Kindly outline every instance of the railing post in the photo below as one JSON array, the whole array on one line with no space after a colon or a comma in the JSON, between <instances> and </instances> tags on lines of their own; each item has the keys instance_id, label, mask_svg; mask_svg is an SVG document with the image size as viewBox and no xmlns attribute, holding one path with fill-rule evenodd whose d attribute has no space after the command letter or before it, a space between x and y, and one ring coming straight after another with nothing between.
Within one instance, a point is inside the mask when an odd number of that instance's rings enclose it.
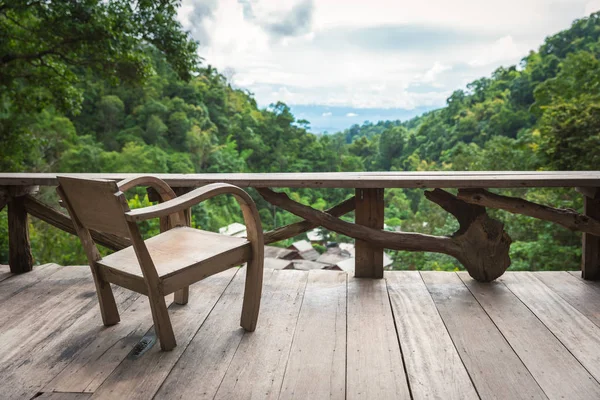
<instances>
[{"instance_id":1,"label":"railing post","mask_svg":"<svg viewBox=\"0 0 600 400\"><path fill-rule=\"evenodd\" d=\"M9 250L9 264L11 273L22 273L31 271L33 266L33 258L31 252L28 227L28 217L24 203L24 196L13 196L8 202L8 228Z\"/></svg>"},{"instance_id":2,"label":"railing post","mask_svg":"<svg viewBox=\"0 0 600 400\"><path fill-rule=\"evenodd\" d=\"M582 240L582 277L587 280L596 280L600 279L600 237L584 232ZM584 213L585 215L595 219L600 220L600 188L589 188L581 189L578 190L584 194Z\"/></svg>"},{"instance_id":3,"label":"railing post","mask_svg":"<svg viewBox=\"0 0 600 400\"><path fill-rule=\"evenodd\" d=\"M358 224L381 230L384 225L384 189L356 189L356 199L355 222ZM361 240L356 240L355 251L355 276L367 278L383 278L383 248L377 247Z\"/></svg>"}]
</instances>

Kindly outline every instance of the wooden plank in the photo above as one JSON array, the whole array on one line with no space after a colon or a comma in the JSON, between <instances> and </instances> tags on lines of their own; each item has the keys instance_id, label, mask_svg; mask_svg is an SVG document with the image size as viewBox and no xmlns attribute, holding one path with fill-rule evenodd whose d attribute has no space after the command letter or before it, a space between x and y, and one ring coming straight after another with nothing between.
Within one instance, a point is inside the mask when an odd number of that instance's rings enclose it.
<instances>
[{"instance_id":1,"label":"wooden plank","mask_svg":"<svg viewBox=\"0 0 600 400\"><path fill-rule=\"evenodd\" d=\"M243 337L247 333L238 326L242 305L246 269L242 268L228 287L184 353L175 365L154 398L167 399L184 399L188 398L201 399L213 399ZM264 284L270 287L273 278L272 271L265 271ZM260 318L257 332L263 329L264 322Z\"/></svg>"},{"instance_id":2,"label":"wooden plank","mask_svg":"<svg viewBox=\"0 0 600 400\"><path fill-rule=\"evenodd\" d=\"M484 284L477 282L468 276L467 272L460 272L460 277L491 318L545 393L551 399L584 399L600 398L600 385L586 370L578 361L546 327L503 283L495 282Z\"/></svg>"},{"instance_id":3,"label":"wooden plank","mask_svg":"<svg viewBox=\"0 0 600 400\"><path fill-rule=\"evenodd\" d=\"M94 297L94 290L91 284L89 269L74 267L70 269L61 269L27 290L19 293L0 303L0 325L2 329L0 333L0 363L5 362L20 352L22 348L35 345L43 340L50 334L61 327L63 323L86 308L94 305L91 301L97 302ZM74 302L73 299L82 299Z\"/></svg>"},{"instance_id":4,"label":"wooden plank","mask_svg":"<svg viewBox=\"0 0 600 400\"><path fill-rule=\"evenodd\" d=\"M69 329L66 333L85 337L86 341L78 350L69 355L68 364L44 387L42 391L73 392L93 392L100 386L152 326L152 318L147 297L128 290L116 287L115 296L122 318L119 324L103 328L99 312L83 322L77 321L73 329ZM129 295L127 304L123 304L121 292Z\"/></svg>"},{"instance_id":5,"label":"wooden plank","mask_svg":"<svg viewBox=\"0 0 600 400\"><path fill-rule=\"evenodd\" d=\"M10 270L10 267L7 265L0 265L0 282L9 278L14 275Z\"/></svg>"},{"instance_id":6,"label":"wooden plank","mask_svg":"<svg viewBox=\"0 0 600 400\"><path fill-rule=\"evenodd\" d=\"M384 189L356 189L356 198L355 223L361 225L380 230L384 228L384 201L383 197L384 193ZM356 240L355 247L355 276L369 278L383 278L383 248L374 246L368 242L361 240Z\"/></svg>"},{"instance_id":7,"label":"wooden plank","mask_svg":"<svg viewBox=\"0 0 600 400\"><path fill-rule=\"evenodd\" d=\"M140 358L126 357L107 379L95 390L93 398L108 398L145 399L152 398L196 333L238 270L237 268L233 268L208 278L193 285L189 303L185 305L172 304L169 309L170 317L178 344L172 351L162 351L157 343ZM92 386L88 386L88 390L93 390Z\"/></svg>"},{"instance_id":8,"label":"wooden plank","mask_svg":"<svg viewBox=\"0 0 600 400\"><path fill-rule=\"evenodd\" d=\"M88 297L90 303L82 308L81 311L64 320L60 327L56 327L42 340L37 343L32 343L15 354L8 360L2 364L0 373L3 377L3 385L0 391L0 398L31 398L40 391L48 392L49 390L42 388L74 360L79 358L79 354L91 346L99 344L97 338L108 336L117 329L122 329L128 324L121 324L108 328L103 327L99 308L93 292L84 294L84 298L76 300L84 303ZM127 309L139 295L122 288L116 288L115 292L117 303L121 309ZM61 309L56 309L50 317L60 318Z\"/></svg>"},{"instance_id":9,"label":"wooden plank","mask_svg":"<svg viewBox=\"0 0 600 400\"><path fill-rule=\"evenodd\" d=\"M481 398L532 399L543 399L547 398L535 380L500 332L461 280L456 273L424 271L421 274L451 337L478 393Z\"/></svg>"},{"instance_id":10,"label":"wooden plank","mask_svg":"<svg viewBox=\"0 0 600 400\"><path fill-rule=\"evenodd\" d=\"M346 304L347 274L342 272L313 270L309 272L308 281L285 374L280 398L317 399L345 399L346 337Z\"/></svg>"},{"instance_id":11,"label":"wooden plank","mask_svg":"<svg viewBox=\"0 0 600 400\"><path fill-rule=\"evenodd\" d=\"M479 399L477 393L447 331L430 294L418 271L395 271L386 273L387 286L393 311L400 344L403 352L406 369L413 399Z\"/></svg>"},{"instance_id":12,"label":"wooden plank","mask_svg":"<svg viewBox=\"0 0 600 400\"><path fill-rule=\"evenodd\" d=\"M350 278L348 285L347 347L347 399L409 399L410 395L403 364L401 351L396 333L385 281Z\"/></svg>"},{"instance_id":13,"label":"wooden plank","mask_svg":"<svg viewBox=\"0 0 600 400\"><path fill-rule=\"evenodd\" d=\"M43 280L63 267L57 264L46 264L33 267L32 273L15 275L10 279L0 282L0 309L2 309L2 302L21 292L25 291L32 286Z\"/></svg>"},{"instance_id":14,"label":"wooden plank","mask_svg":"<svg viewBox=\"0 0 600 400\"><path fill-rule=\"evenodd\" d=\"M289 359L290 350L308 277L308 273L303 271L271 270L271 281L264 283L264 294L258 326L255 332L244 335L216 393L214 399L275 399L279 398L286 365Z\"/></svg>"},{"instance_id":15,"label":"wooden plank","mask_svg":"<svg viewBox=\"0 0 600 400\"><path fill-rule=\"evenodd\" d=\"M30 240L29 242L28 218L23 201L23 196L18 197L13 197L8 203L8 228L9 250L9 262L11 273L22 273L31 271L33 266L33 257L31 253Z\"/></svg>"},{"instance_id":16,"label":"wooden plank","mask_svg":"<svg viewBox=\"0 0 600 400\"><path fill-rule=\"evenodd\" d=\"M600 328L561 297L529 272L507 273L500 279L530 309L579 361L597 381L600 381Z\"/></svg>"},{"instance_id":17,"label":"wooden plank","mask_svg":"<svg viewBox=\"0 0 600 400\"><path fill-rule=\"evenodd\" d=\"M600 327L600 284L597 282L583 280L578 272L576 274L580 276L575 276L575 271L565 272L567 271L542 271L534 273L534 276L540 280L549 287L556 293L589 319Z\"/></svg>"},{"instance_id":18,"label":"wooden plank","mask_svg":"<svg viewBox=\"0 0 600 400\"><path fill-rule=\"evenodd\" d=\"M596 280L600 279L600 236L584 233L582 236L582 277L587 280ZM584 214L587 216L596 220L600 220L600 199L584 196Z\"/></svg>"},{"instance_id":19,"label":"wooden plank","mask_svg":"<svg viewBox=\"0 0 600 400\"><path fill-rule=\"evenodd\" d=\"M600 187L600 171L575 171L571 172L561 171L538 172L526 171L488 171L476 172L441 171L437 172L366 172L326 173L245 173L223 174L148 174L164 180L172 187L197 187L212 183L222 182L242 187L267 187L274 188L283 187L298 188L303 187L326 188L483 188L548 187ZM0 173L0 185L16 186L23 185L34 185L57 186L56 173ZM124 180L140 175L129 173L96 173L94 174L68 174L72 176L94 179Z\"/></svg>"}]
</instances>

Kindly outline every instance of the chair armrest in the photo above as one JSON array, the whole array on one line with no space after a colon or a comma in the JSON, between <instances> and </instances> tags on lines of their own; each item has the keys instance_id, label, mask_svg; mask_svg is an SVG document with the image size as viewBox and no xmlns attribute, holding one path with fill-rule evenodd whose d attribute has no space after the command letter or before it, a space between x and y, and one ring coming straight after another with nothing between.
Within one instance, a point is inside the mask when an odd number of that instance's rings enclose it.
<instances>
[{"instance_id":1,"label":"chair armrest","mask_svg":"<svg viewBox=\"0 0 600 400\"><path fill-rule=\"evenodd\" d=\"M166 202L177 198L176 194L170 186L166 182L159 178L152 176L139 176L120 181L117 185L122 192L124 192L136 186L150 186L157 192L160 197L162 202ZM172 226L177 226L185 224L186 218L182 209L174 216L175 212L169 213L162 216L169 216L170 224ZM161 226L162 228L162 221Z\"/></svg>"},{"instance_id":2,"label":"chair armrest","mask_svg":"<svg viewBox=\"0 0 600 400\"><path fill-rule=\"evenodd\" d=\"M242 197L244 203L253 202L249 195L241 189L233 185L222 183L214 183L196 189L183 195L159 204L147 207L136 209L125 213L125 218L129 221L136 222L158 217L165 216L188 208L212 197L223 194L232 194L237 197Z\"/></svg>"},{"instance_id":3,"label":"chair armrest","mask_svg":"<svg viewBox=\"0 0 600 400\"><path fill-rule=\"evenodd\" d=\"M242 210L245 224L247 229L247 238L252 244L254 254L259 258L263 257L264 245L263 232L261 223L257 208L253 200L245 191L234 185L223 183L213 183L194 190L186 194L160 204L143 208L132 210L125 213L125 219L131 222L136 222L167 215L186 209L203 201L216 196L224 194L232 194L238 202Z\"/></svg>"},{"instance_id":4,"label":"chair armrest","mask_svg":"<svg viewBox=\"0 0 600 400\"><path fill-rule=\"evenodd\" d=\"M117 184L120 190L124 192L134 187L139 186L151 186L160 196L163 201L167 201L173 199L177 197L176 193L173 190L168 184L159 178L151 176L139 176L120 181Z\"/></svg>"}]
</instances>

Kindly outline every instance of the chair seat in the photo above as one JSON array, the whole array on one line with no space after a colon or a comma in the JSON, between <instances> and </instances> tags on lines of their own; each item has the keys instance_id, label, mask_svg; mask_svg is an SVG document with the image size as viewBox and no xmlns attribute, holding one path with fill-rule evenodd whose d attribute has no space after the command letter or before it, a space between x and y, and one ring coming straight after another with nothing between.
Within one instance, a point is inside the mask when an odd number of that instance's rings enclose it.
<instances>
[{"instance_id":1,"label":"chair seat","mask_svg":"<svg viewBox=\"0 0 600 400\"><path fill-rule=\"evenodd\" d=\"M148 250L160 279L165 280L190 269L206 269L205 273L199 272L199 280L206 276L247 261L251 256L251 244L246 238L233 237L187 227L179 227L164 232L145 241ZM99 266L108 269L106 278L113 283L122 284L122 282L113 282L112 276L118 276L143 282L143 274L133 247L130 246L105 257L97 262Z\"/></svg>"}]
</instances>

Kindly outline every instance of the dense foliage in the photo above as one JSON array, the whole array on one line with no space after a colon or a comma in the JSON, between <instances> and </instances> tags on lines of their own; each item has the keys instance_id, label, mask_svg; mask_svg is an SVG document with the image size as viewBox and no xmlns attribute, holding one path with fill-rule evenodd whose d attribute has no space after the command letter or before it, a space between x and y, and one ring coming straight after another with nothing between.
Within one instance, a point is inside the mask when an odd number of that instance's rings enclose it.
<instances>
[{"instance_id":1,"label":"dense foliage","mask_svg":"<svg viewBox=\"0 0 600 400\"><path fill-rule=\"evenodd\" d=\"M574 22L572 28L548 38L537 52L532 52L517 66L497 69L490 78L482 78L451 94L446 107L405 122L391 121L364 124L333 135L311 135L308 121L296 121L289 108L281 102L261 110L249 92L234 88L214 68L201 66L195 57L196 45L187 38L174 18L177 1L113 1L45 2L0 0L0 33L12 39L0 45L0 171L57 172L154 172L158 173L315 171L444 170L581 170L597 168L600 157L600 13ZM581 251L579 235L537 220L496 211L495 215L505 221L514 242L512 247L513 269L552 269L577 268ZM451 216L423 198L421 190L386 190L386 223L390 229L449 235L458 226ZM84 263L77 239L35 220L31 228L36 262ZM242 219L233 199L219 198L193 209L194 224L212 230ZM455 269L459 265L450 257L432 254L394 252L396 268ZM572 190L513 190L516 195L560 207L582 208L580 197ZM352 194L345 190L290 190L292 197L321 210ZM274 209L254 193L265 230L296 220L294 216ZM131 196L132 207L147 205L148 199L140 192ZM7 234L0 234L0 262L6 262ZM50 21L62 27L51 34L41 28ZM6 231L6 211L0 213L0 231ZM148 235L157 231L156 222L143 227ZM41 196L52 202L54 193L42 192ZM64 53L45 52L53 47ZM347 240L332 233L333 240ZM99 40L89 44L91 34Z\"/></svg>"}]
</instances>

